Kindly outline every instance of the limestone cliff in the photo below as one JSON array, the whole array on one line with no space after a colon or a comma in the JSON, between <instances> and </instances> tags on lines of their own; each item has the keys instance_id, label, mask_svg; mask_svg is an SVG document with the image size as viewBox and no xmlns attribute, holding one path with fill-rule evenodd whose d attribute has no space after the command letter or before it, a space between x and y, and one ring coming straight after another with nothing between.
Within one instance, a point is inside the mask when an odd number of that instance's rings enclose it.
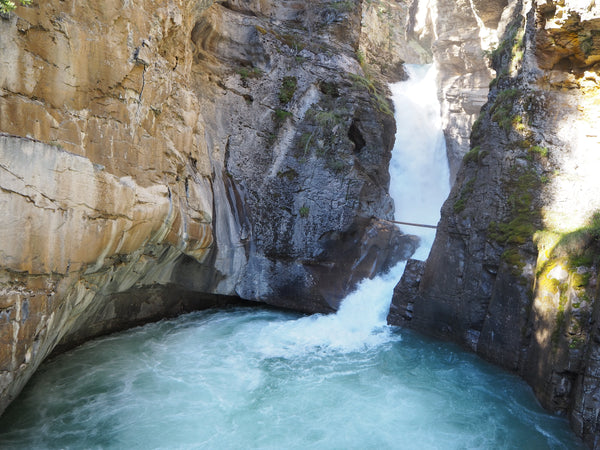
<instances>
[{"instance_id":1,"label":"limestone cliff","mask_svg":"<svg viewBox=\"0 0 600 450\"><path fill-rule=\"evenodd\" d=\"M361 7L359 1L246 1L170 0L165 2L102 0L90 4L73 1L51 0L34 4L0 20L0 235L0 411L11 401L44 358L57 346L71 345L95 335L191 309L246 299L310 312L335 310L344 294L362 277L371 276L412 253L416 241L381 219L390 219L394 208L388 194L387 168L395 129L385 91L364 72L356 56L360 37Z\"/></svg>"},{"instance_id":2,"label":"limestone cliff","mask_svg":"<svg viewBox=\"0 0 600 450\"><path fill-rule=\"evenodd\" d=\"M432 62L432 53L431 49L432 37L432 26L429 6L423 2L406 0L374 0L363 3L362 10L361 34L359 44L359 54L364 61L377 68L377 72L386 77L388 82L400 81L405 78L404 63L423 64Z\"/></svg>"},{"instance_id":3,"label":"limestone cliff","mask_svg":"<svg viewBox=\"0 0 600 450\"><path fill-rule=\"evenodd\" d=\"M453 190L443 209L432 253L425 264L412 262L397 290L388 320L461 342L485 358L520 373L531 385L545 407L567 413L575 431L593 448L600 446L599 390L598 265L600 227L598 190L600 101L600 8L593 2L511 2L504 10L499 43L489 55L497 75L490 85L489 99L473 128L470 151L464 156Z\"/></svg>"}]
</instances>

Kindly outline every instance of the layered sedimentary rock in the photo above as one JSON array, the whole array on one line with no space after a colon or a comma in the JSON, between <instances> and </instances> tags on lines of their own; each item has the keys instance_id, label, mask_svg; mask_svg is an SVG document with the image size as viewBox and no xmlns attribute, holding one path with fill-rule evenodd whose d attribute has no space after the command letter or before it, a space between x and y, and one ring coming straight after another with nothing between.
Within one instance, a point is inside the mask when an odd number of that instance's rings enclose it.
<instances>
[{"instance_id":1,"label":"layered sedimentary rock","mask_svg":"<svg viewBox=\"0 0 600 450\"><path fill-rule=\"evenodd\" d=\"M405 78L404 63L419 64L432 63L432 33L433 29L430 5L425 1L395 0L375 0L362 3L362 11L361 34L359 45L360 56L369 64L377 68L376 73L381 73L389 82L400 81Z\"/></svg>"},{"instance_id":2,"label":"layered sedimentary rock","mask_svg":"<svg viewBox=\"0 0 600 450\"><path fill-rule=\"evenodd\" d=\"M487 54L497 43L497 35L502 33L507 20L502 20L502 14L508 14L515 1L509 6L507 0L482 1L477 0L445 1L438 0L432 9L434 33L436 38L433 44L434 59L438 67L439 79L439 94L442 111L442 125L446 139L446 144L450 170L451 183L453 183L462 159L469 149L469 137L472 126L479 114L481 108L487 99L488 86L494 74L490 66Z\"/></svg>"},{"instance_id":3,"label":"layered sedimentary rock","mask_svg":"<svg viewBox=\"0 0 600 450\"><path fill-rule=\"evenodd\" d=\"M529 382L545 407L568 414L574 430L592 447L600 445L598 385L599 387L598 264L600 228L598 191L600 100L600 77L598 73L600 54L600 11L594 2L518 2L505 21L498 47L490 55L498 75L492 83L488 101L473 128L470 151L465 155L450 197L445 203L431 255L424 265L410 262L406 276L398 287L389 321L461 342L485 358L517 372Z\"/></svg>"},{"instance_id":4,"label":"layered sedimentary rock","mask_svg":"<svg viewBox=\"0 0 600 450\"><path fill-rule=\"evenodd\" d=\"M384 220L392 218L393 206L387 192L387 169L395 128L386 94L362 69L356 57L360 33L361 10L358 2L312 1L310 7L299 1L102 1L91 4L56 0L18 9L16 14L0 20L0 235L0 411L11 401L42 360L56 347L68 346L104 332L191 309L246 299L310 312L335 310L344 294L363 277L371 276L411 253L417 243Z\"/></svg>"}]
</instances>

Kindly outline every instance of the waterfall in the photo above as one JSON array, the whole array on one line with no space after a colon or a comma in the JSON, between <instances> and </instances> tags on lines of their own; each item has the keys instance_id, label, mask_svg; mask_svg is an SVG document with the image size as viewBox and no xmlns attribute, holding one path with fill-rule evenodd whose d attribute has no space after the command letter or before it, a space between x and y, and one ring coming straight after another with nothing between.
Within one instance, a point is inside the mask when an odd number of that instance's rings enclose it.
<instances>
[{"instance_id":1,"label":"waterfall","mask_svg":"<svg viewBox=\"0 0 600 450\"><path fill-rule=\"evenodd\" d=\"M397 126L396 140L390 165L391 184L390 193L395 202L395 219L399 221L436 225L440 217L440 208L450 192L449 172L444 135L442 131L440 105L437 96L437 72L434 65L407 65L406 68L410 78L405 82L395 83L391 87L395 109L395 115ZM435 234L435 230L408 226L403 226L402 231L421 236L421 245L412 258L423 260L427 259Z\"/></svg>"},{"instance_id":2,"label":"waterfall","mask_svg":"<svg viewBox=\"0 0 600 450\"><path fill-rule=\"evenodd\" d=\"M528 387L514 375L499 370L448 343L435 342L385 324L391 296L405 266L401 263L384 276L364 281L344 300L336 314L304 317L286 312L254 308L202 311L147 325L87 343L44 364L0 421L0 448L313 448L317 449L348 448L458 449L465 448L582 448L568 429L566 420L543 412ZM410 67L411 80L392 86L397 111L398 133L390 170L398 220L435 224L448 187L448 172L439 124L434 68ZM405 230L423 237L419 258L427 255L433 234L422 228Z\"/></svg>"},{"instance_id":3,"label":"waterfall","mask_svg":"<svg viewBox=\"0 0 600 450\"><path fill-rule=\"evenodd\" d=\"M409 80L391 85L397 125L396 139L390 164L390 193L396 204L396 220L436 225L440 216L440 208L449 192L449 173L444 138L441 127L440 105L437 96L436 70L434 65L407 65ZM325 316L318 315L302 318L296 321L272 324L263 330L257 346L265 355L286 357L314 352L348 352L362 350L399 338L391 332L385 323L394 288L404 271L405 263L400 263L387 274L360 283L356 290L345 298L336 314ZM408 226L403 231L418 235L421 239L421 245L413 257L426 259L435 235L435 230Z\"/></svg>"},{"instance_id":4,"label":"waterfall","mask_svg":"<svg viewBox=\"0 0 600 450\"><path fill-rule=\"evenodd\" d=\"M395 220L436 225L440 216L440 208L449 193L449 170L441 124L440 107L437 95L436 69L433 65L407 65L408 80L391 85L397 125L396 139L390 164L390 193L396 204ZM361 282L355 291L344 299L338 312L334 315L305 317L295 321L271 324L262 331L257 346L263 354L270 356L288 357L314 352L348 352L368 349L386 342L399 339L399 335L391 333L385 322L394 289L404 271L405 263L401 263L385 275ZM407 226L402 230L421 237L421 244L413 257L426 260L435 236L435 230L418 227Z\"/></svg>"}]
</instances>

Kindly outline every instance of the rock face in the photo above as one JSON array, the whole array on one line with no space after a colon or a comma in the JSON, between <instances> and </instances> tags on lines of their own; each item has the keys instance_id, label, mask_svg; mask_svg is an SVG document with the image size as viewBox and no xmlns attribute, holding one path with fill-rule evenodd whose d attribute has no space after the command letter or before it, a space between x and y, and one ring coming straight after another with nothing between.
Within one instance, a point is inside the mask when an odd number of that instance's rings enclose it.
<instances>
[{"instance_id":1,"label":"rock face","mask_svg":"<svg viewBox=\"0 0 600 450\"><path fill-rule=\"evenodd\" d=\"M362 3L362 30L359 51L365 61L373 66L390 81L400 81L406 78L403 63L421 64L432 63L431 45L432 41L432 21L429 5L425 2L405 0L374 0Z\"/></svg>"},{"instance_id":2,"label":"rock face","mask_svg":"<svg viewBox=\"0 0 600 450\"><path fill-rule=\"evenodd\" d=\"M356 57L361 31L360 2L236 1L221 2L180 0L161 2L100 1L93 4L49 0L0 19L0 234L0 412L13 399L43 359L56 348L72 345L92 336L196 308L249 300L311 312L335 311L341 298L363 277L372 276L411 254L417 243L384 220L392 218L393 205L387 193L389 178L387 170L395 128L386 94L361 67Z\"/></svg>"},{"instance_id":3,"label":"rock face","mask_svg":"<svg viewBox=\"0 0 600 450\"><path fill-rule=\"evenodd\" d=\"M502 33L505 22L501 21L502 13L510 11L507 0L482 1L464 0L451 2L438 0L432 10L434 32L436 39L433 44L434 59L438 67L439 93L442 111L442 124L444 131L450 170L451 183L454 182L463 157L470 148L469 137L472 126L479 114L482 107L487 100L488 86L494 74L486 54L497 42L498 33Z\"/></svg>"},{"instance_id":4,"label":"rock face","mask_svg":"<svg viewBox=\"0 0 600 450\"><path fill-rule=\"evenodd\" d=\"M600 77L598 73L600 54L600 10L594 2L562 2L515 3L504 10L499 46L489 55L498 75L492 83L488 101L473 128L470 151L465 155L450 196L444 205L432 253L423 267L409 262L410 268L397 290L389 320L462 343L485 358L521 374L530 383L544 407L567 414L575 431L593 448L600 447L600 404L598 400L599 381L598 274L600 247L600 229L598 189L600 101Z\"/></svg>"}]
</instances>

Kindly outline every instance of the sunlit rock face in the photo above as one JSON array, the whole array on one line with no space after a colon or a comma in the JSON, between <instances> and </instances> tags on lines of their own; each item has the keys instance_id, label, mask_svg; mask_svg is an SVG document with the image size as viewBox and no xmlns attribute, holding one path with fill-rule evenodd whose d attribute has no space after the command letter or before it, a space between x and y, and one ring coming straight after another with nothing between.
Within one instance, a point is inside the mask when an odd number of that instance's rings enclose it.
<instances>
[{"instance_id":1,"label":"sunlit rock face","mask_svg":"<svg viewBox=\"0 0 600 450\"><path fill-rule=\"evenodd\" d=\"M489 55L497 74L479 120L474 124L470 150L463 159L453 190L442 210L442 217L431 254L423 268L414 263L399 287L389 320L461 342L487 359L520 373L532 386L544 406L568 414L573 427L592 447L598 447L600 405L597 398L599 382L598 348L598 265L600 226L598 193L600 98L598 23L600 11L594 2L567 2L509 5L503 14L498 46Z\"/></svg>"},{"instance_id":2,"label":"sunlit rock face","mask_svg":"<svg viewBox=\"0 0 600 450\"><path fill-rule=\"evenodd\" d=\"M463 157L469 149L469 137L472 125L476 120L484 103L487 101L488 87L494 73L490 66L490 61L486 55L497 43L497 34L501 33L506 24L502 19L502 14L510 9L507 0L484 1L464 0L452 2L438 0L432 10L434 28L436 39L433 45L434 58L439 68L439 92L442 108L442 117L450 169L451 182L453 183Z\"/></svg>"},{"instance_id":3,"label":"sunlit rock face","mask_svg":"<svg viewBox=\"0 0 600 450\"><path fill-rule=\"evenodd\" d=\"M0 20L0 216L0 411L12 400L38 365L54 349L72 345L92 336L188 310L247 299L314 313L336 310L340 300L362 277L371 277L413 253L416 239L401 234L389 221L394 207L387 193L389 178L387 170L395 127L384 92L363 71L356 57L361 31L358 2L298 1L215 2L182 0L167 2L99 1L92 5L54 0L28 7Z\"/></svg>"},{"instance_id":4,"label":"sunlit rock face","mask_svg":"<svg viewBox=\"0 0 600 450\"><path fill-rule=\"evenodd\" d=\"M405 0L375 0L362 3L362 13L361 32L359 51L365 62L378 68L380 73L390 81L402 81L406 76L402 63L423 64L432 63L432 53L431 48L433 27L430 6L424 2Z\"/></svg>"}]
</instances>

